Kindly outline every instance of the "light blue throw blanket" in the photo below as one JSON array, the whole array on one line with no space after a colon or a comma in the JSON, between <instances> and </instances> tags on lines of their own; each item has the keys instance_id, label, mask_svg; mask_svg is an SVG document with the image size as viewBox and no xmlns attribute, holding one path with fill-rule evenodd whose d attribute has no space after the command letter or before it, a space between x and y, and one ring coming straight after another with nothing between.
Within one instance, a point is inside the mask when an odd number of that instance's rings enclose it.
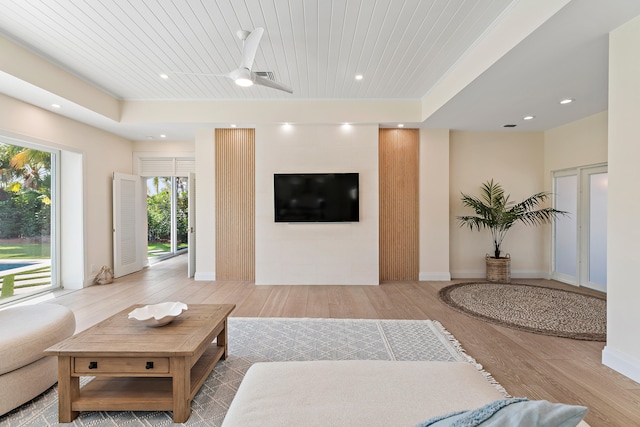
<instances>
[{"instance_id":1,"label":"light blue throw blanket","mask_svg":"<svg viewBox=\"0 0 640 427\"><path fill-rule=\"evenodd\" d=\"M542 400L531 401L525 398L510 398L495 401L474 410L456 412L436 417L419 424L414 427L505 427L509 426L518 427L574 427L582 420L588 409L583 406L577 406L554 403Z\"/></svg>"}]
</instances>

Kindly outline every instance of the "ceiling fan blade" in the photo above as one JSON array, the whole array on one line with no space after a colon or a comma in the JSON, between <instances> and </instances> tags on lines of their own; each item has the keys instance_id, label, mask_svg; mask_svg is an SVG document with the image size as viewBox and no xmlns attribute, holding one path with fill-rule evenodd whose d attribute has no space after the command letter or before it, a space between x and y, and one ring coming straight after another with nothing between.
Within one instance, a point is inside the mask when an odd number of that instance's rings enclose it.
<instances>
[{"instance_id":1,"label":"ceiling fan blade","mask_svg":"<svg viewBox=\"0 0 640 427\"><path fill-rule=\"evenodd\" d=\"M264 32L264 28L258 27L252 31L244 41L243 45L242 60L240 64L240 68L245 68L251 70L260 41Z\"/></svg>"},{"instance_id":2,"label":"ceiling fan blade","mask_svg":"<svg viewBox=\"0 0 640 427\"><path fill-rule=\"evenodd\" d=\"M291 88L283 84L255 74L256 73L252 73L252 77L255 84L264 86L268 87L287 92L292 94L293 92Z\"/></svg>"}]
</instances>

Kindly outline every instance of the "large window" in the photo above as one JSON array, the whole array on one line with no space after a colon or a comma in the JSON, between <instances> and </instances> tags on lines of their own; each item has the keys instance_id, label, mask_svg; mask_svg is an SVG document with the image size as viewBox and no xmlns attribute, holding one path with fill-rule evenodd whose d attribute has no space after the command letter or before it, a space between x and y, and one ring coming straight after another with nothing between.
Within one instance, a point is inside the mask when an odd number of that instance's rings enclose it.
<instances>
[{"instance_id":1,"label":"large window","mask_svg":"<svg viewBox=\"0 0 640 427\"><path fill-rule=\"evenodd\" d=\"M56 153L38 147L19 145L14 141L0 139L0 282L2 286L0 296L0 304L57 287L55 257L55 175Z\"/></svg>"},{"instance_id":2,"label":"large window","mask_svg":"<svg viewBox=\"0 0 640 427\"><path fill-rule=\"evenodd\" d=\"M188 179L184 177L149 177L147 181L147 214L148 236L148 255L150 263L183 252L187 250L188 226Z\"/></svg>"}]
</instances>

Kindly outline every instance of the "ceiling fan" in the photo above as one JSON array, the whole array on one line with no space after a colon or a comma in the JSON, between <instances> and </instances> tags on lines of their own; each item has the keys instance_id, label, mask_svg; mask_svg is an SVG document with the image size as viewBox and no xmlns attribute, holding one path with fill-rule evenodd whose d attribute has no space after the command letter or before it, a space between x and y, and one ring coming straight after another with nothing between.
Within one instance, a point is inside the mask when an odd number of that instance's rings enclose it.
<instances>
[{"instance_id":1,"label":"ceiling fan","mask_svg":"<svg viewBox=\"0 0 640 427\"><path fill-rule=\"evenodd\" d=\"M272 75L272 73L257 73L252 71L253 64L259 44L264 32L264 28L258 27L252 31L242 30L238 30L236 34L243 41L242 58L238 68L225 74L197 73L185 73L177 72L174 74L196 74L230 78L238 85L244 87L248 87L254 84L268 87L290 93L293 93L292 89L286 85L275 81L259 74L268 75Z\"/></svg>"}]
</instances>

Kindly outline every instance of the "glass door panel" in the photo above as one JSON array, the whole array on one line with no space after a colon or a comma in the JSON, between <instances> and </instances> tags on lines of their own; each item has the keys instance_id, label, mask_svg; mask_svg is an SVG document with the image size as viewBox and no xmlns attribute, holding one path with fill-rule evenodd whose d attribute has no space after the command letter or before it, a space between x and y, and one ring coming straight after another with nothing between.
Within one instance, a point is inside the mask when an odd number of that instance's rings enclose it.
<instances>
[{"instance_id":1,"label":"glass door panel","mask_svg":"<svg viewBox=\"0 0 640 427\"><path fill-rule=\"evenodd\" d=\"M188 177L148 177L147 182L147 214L148 248L148 258L151 263L186 251L188 247Z\"/></svg>"},{"instance_id":2,"label":"glass door panel","mask_svg":"<svg viewBox=\"0 0 640 427\"><path fill-rule=\"evenodd\" d=\"M7 143L0 141L0 304L14 301L58 286L54 272L56 264L53 259L55 244L55 173L56 156L54 152L42 151L34 148Z\"/></svg>"},{"instance_id":3,"label":"glass door panel","mask_svg":"<svg viewBox=\"0 0 640 427\"><path fill-rule=\"evenodd\" d=\"M566 216L559 216L554 222L554 235L555 273L564 276L563 281L577 284L577 229L577 204L578 200L577 187L577 175L569 175L555 177L555 208L570 213Z\"/></svg>"},{"instance_id":4,"label":"glass door panel","mask_svg":"<svg viewBox=\"0 0 640 427\"><path fill-rule=\"evenodd\" d=\"M553 252L553 267L552 278L567 283L586 287L605 292L607 279L607 202L608 178L606 166L592 166L564 171L555 172L553 177L554 189L554 207L569 212L568 216L558 218L554 223Z\"/></svg>"},{"instance_id":5,"label":"glass door panel","mask_svg":"<svg viewBox=\"0 0 640 427\"><path fill-rule=\"evenodd\" d=\"M176 221L176 252L188 249L188 219L189 209L188 202L189 204L188 191L188 177L175 177L176 189L176 207L175 211Z\"/></svg>"},{"instance_id":6,"label":"glass door panel","mask_svg":"<svg viewBox=\"0 0 640 427\"><path fill-rule=\"evenodd\" d=\"M584 280L581 284L595 289L605 291L607 282L607 204L608 182L608 175L606 171L598 170L588 170L584 180L588 182L588 193L589 197L588 204L588 214L589 218L588 235L588 259L585 259L585 269Z\"/></svg>"}]
</instances>

